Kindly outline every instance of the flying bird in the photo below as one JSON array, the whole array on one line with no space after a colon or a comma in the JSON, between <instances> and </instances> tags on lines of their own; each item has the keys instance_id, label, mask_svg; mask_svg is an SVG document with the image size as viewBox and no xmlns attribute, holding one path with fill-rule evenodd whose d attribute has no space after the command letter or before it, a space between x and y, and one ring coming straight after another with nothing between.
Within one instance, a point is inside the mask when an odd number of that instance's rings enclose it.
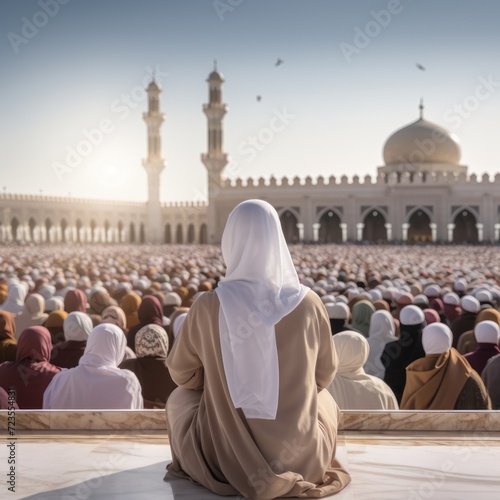
<instances>
[{"instance_id":1,"label":"flying bird","mask_svg":"<svg viewBox=\"0 0 500 500\"><path fill-rule=\"evenodd\" d=\"M424 71L427 69L424 66L418 63L416 63L417 68L420 70Z\"/></svg>"},{"instance_id":2,"label":"flying bird","mask_svg":"<svg viewBox=\"0 0 500 500\"><path fill-rule=\"evenodd\" d=\"M280 58L279 57L275 63L276 68L277 67L284 63L284 61Z\"/></svg>"},{"instance_id":3,"label":"flying bird","mask_svg":"<svg viewBox=\"0 0 500 500\"><path fill-rule=\"evenodd\" d=\"M260 102L262 98L262 97L261 95L257 95L256 98L257 102Z\"/></svg>"}]
</instances>

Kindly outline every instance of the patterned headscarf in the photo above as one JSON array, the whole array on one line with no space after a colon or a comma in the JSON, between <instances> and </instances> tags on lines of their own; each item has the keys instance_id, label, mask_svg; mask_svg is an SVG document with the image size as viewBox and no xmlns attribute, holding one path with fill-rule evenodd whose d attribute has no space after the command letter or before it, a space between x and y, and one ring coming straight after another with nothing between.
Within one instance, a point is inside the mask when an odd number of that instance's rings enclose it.
<instances>
[{"instance_id":1,"label":"patterned headscarf","mask_svg":"<svg viewBox=\"0 0 500 500\"><path fill-rule=\"evenodd\" d=\"M149 324L140 329L137 333L135 340L136 354L138 358L150 357L161 358L166 358L168 353L169 343L167 334L164 328L155 324Z\"/></svg>"}]
</instances>

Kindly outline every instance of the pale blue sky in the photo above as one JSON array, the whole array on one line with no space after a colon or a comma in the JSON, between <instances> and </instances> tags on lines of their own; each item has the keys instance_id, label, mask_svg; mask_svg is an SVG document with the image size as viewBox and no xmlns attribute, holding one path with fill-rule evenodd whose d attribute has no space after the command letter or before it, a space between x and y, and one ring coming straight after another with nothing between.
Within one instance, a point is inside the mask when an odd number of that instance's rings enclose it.
<instances>
[{"instance_id":1,"label":"pale blue sky","mask_svg":"<svg viewBox=\"0 0 500 500\"><path fill-rule=\"evenodd\" d=\"M0 124L1 148L0 187L16 193L39 193L117 199L146 200L147 183L141 160L146 156L146 128L141 116L147 105L140 88L151 67L158 67L162 87L161 106L167 117L162 129L163 151L167 166L162 176L161 195L163 201L202 199L206 196L206 172L199 155L206 151L206 120L201 108L207 99L206 78L216 57L225 79L224 100L230 108L225 120L225 146L233 161L232 174L245 177L373 174L382 162L382 145L394 130L418 118L418 100L425 97L425 117L455 132L462 145L462 162L477 174L500 172L499 118L500 114L500 2L451 0L338 0L3 0L0 4L1 117ZM54 162L64 162L67 147L76 147L84 138L83 131L96 128L103 119L110 119L114 128L75 169L58 180L53 168ZM247 138L267 127L277 110L295 117L256 155L248 153ZM490 93L469 115L460 119L453 107L469 103L481 78L492 81ZM366 30L373 35L348 61L342 51L342 43L355 46L355 34ZM374 12L393 10L389 22L374 21ZM24 19L43 25L29 32ZM286 62L278 68L273 65L278 56ZM133 93L125 106L121 96ZM417 62L427 67L425 72L416 69ZM43 4L53 17L43 15Z\"/></svg>"}]
</instances>

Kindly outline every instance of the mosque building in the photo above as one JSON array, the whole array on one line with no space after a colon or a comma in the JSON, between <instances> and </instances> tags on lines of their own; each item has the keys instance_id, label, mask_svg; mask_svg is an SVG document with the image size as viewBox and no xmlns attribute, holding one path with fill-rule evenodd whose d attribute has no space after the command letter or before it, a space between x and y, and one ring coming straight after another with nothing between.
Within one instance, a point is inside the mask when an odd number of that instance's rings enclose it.
<instances>
[{"instance_id":1,"label":"mosque building","mask_svg":"<svg viewBox=\"0 0 500 500\"><path fill-rule=\"evenodd\" d=\"M209 93L208 102L203 108L208 124L208 151L200 156L207 170L208 202L187 202L165 203L160 200L161 174L165 167L161 152L161 125L165 117L160 108L160 88L154 78L147 88L148 108L143 117L147 127L147 158L142 161L148 177L148 202L107 201L50 196L0 193L0 242L41 243L69 242L84 243L219 243L227 216L238 203L248 198L261 198L272 204L279 213L286 239L291 243L308 242L328 243L359 242L384 243L388 242L419 243L436 242L463 243L500 242L500 172L492 180L487 173L480 178L475 174L468 175L466 166L461 164L461 149L457 138L443 128L426 120L421 102L419 119L393 133L387 140L383 149L384 165L377 168L377 176L328 178L269 178L228 180L223 173L230 159L223 149L223 119L227 111L222 94L223 76L215 67L207 79Z\"/></svg>"}]
</instances>

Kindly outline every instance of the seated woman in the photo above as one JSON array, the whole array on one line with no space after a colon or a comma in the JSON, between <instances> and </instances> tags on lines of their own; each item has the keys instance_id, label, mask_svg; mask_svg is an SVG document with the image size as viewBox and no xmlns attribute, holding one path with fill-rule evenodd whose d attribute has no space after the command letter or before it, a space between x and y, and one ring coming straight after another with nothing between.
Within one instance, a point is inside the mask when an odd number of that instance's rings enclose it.
<instances>
[{"instance_id":1,"label":"seated woman","mask_svg":"<svg viewBox=\"0 0 500 500\"><path fill-rule=\"evenodd\" d=\"M93 327L91 318L85 313L75 311L69 314L64 321L63 326L65 340L57 343L52 350L51 358L51 362L63 368L72 368L77 366L84 353L89 335L92 331Z\"/></svg>"},{"instance_id":2,"label":"seated woman","mask_svg":"<svg viewBox=\"0 0 500 500\"><path fill-rule=\"evenodd\" d=\"M328 388L340 409L362 409L389 410L398 409L398 404L394 394L387 384L378 377L366 374L363 367L368 358L369 346L367 339L359 333L350 331L337 333L333 338L339 361L338 370L333 381Z\"/></svg>"},{"instance_id":3,"label":"seated woman","mask_svg":"<svg viewBox=\"0 0 500 500\"><path fill-rule=\"evenodd\" d=\"M191 479L220 495L240 495L252 499L270 499L284 496L321 497L338 492L350 482L350 477L335 458L339 409L326 388L332 381L338 361L325 308L318 296L300 283L284 238L277 211L265 201L249 200L238 205L230 214L222 239L222 254L227 267L226 276L214 292L206 292L193 303L167 361L172 378L180 387L171 394L166 407L169 435L173 460L167 467L169 474Z\"/></svg>"},{"instance_id":4,"label":"seated woman","mask_svg":"<svg viewBox=\"0 0 500 500\"><path fill-rule=\"evenodd\" d=\"M6 361L0 365L0 386L8 391L10 387L15 387L17 403L21 409L41 409L45 390L51 381L62 369L49 362L52 346L49 330L41 326L36 326L25 329L20 335L17 347L16 362Z\"/></svg>"},{"instance_id":5,"label":"seated woman","mask_svg":"<svg viewBox=\"0 0 500 500\"><path fill-rule=\"evenodd\" d=\"M168 398L172 392L177 386L172 380L166 362L169 349L169 342L167 334L162 326L151 324L144 327L137 333L135 342L137 359L126 359L121 363L120 368L126 369L132 371L137 377L141 385L145 408L164 408Z\"/></svg>"},{"instance_id":6,"label":"seated woman","mask_svg":"<svg viewBox=\"0 0 500 500\"><path fill-rule=\"evenodd\" d=\"M88 339L84 354L80 360L77 367L62 371L48 386L43 397L43 409L143 409L143 403L140 384L137 378L132 372L118 368L125 354L126 339L121 329L114 325L105 323L95 327Z\"/></svg>"},{"instance_id":7,"label":"seated woman","mask_svg":"<svg viewBox=\"0 0 500 500\"><path fill-rule=\"evenodd\" d=\"M385 373L385 366L382 364L381 357L386 345L389 343L397 340L395 333L396 327L395 320L388 310L376 310L371 317L370 323L369 334L367 341L369 346L369 350L368 357L364 365L364 369L367 374L375 376L383 380Z\"/></svg>"},{"instance_id":8,"label":"seated woman","mask_svg":"<svg viewBox=\"0 0 500 500\"><path fill-rule=\"evenodd\" d=\"M425 357L415 361L407 367L406 383L400 407L405 410L476 410L491 409L491 403L486 389L479 375L474 371L466 360L452 347L453 335L449 327L441 323L434 323L425 327L422 333L422 343L425 353Z\"/></svg>"}]
</instances>

